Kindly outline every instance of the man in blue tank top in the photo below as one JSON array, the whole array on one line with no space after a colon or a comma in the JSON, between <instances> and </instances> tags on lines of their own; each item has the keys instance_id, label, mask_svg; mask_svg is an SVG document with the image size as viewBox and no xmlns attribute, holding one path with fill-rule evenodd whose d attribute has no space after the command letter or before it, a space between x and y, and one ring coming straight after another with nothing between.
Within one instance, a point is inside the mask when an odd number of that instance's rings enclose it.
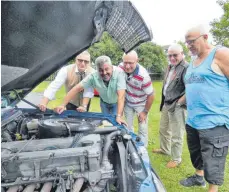
<instances>
[{"instance_id":1,"label":"man in blue tank top","mask_svg":"<svg viewBox=\"0 0 229 192\"><path fill-rule=\"evenodd\" d=\"M191 61L186 73L185 78L187 110L188 114L186 125L187 137L187 141L192 163L197 172L192 176L180 181L180 184L187 187L196 186L206 186L205 179L209 184L209 188L208 192L218 192L218 186L223 184L226 157L228 153L229 139L229 49L225 47L213 47L208 42L208 35L202 26L198 26L191 29L187 32L185 37L187 46L193 55L195 55L194 59Z\"/></svg>"}]
</instances>

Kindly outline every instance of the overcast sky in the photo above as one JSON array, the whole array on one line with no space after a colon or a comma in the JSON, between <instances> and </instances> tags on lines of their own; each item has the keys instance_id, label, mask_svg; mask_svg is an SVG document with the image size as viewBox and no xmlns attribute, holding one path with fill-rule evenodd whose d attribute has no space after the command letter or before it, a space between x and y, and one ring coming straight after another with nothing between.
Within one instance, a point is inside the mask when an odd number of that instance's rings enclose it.
<instances>
[{"instance_id":1,"label":"overcast sky","mask_svg":"<svg viewBox=\"0 0 229 192\"><path fill-rule=\"evenodd\" d=\"M152 30L154 36L153 41L161 45L167 45L172 43L176 40L177 41L181 40L184 41L184 35L188 28L199 24L203 24L208 29L210 28L209 23L215 18L219 18L223 13L222 9L216 2L216 0L131 0L135 6L142 15L145 20L150 26Z\"/></svg>"}]
</instances>

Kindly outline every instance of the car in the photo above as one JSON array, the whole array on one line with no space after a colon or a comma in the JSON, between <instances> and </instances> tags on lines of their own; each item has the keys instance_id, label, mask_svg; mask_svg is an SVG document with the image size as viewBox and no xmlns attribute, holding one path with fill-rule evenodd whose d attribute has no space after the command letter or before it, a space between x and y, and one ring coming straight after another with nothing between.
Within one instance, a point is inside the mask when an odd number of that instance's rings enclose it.
<instances>
[{"instance_id":1,"label":"car","mask_svg":"<svg viewBox=\"0 0 229 192\"><path fill-rule=\"evenodd\" d=\"M152 39L152 34L137 9L128 1L2 1L2 57L1 70L2 81L1 114L1 191L15 192L20 191L48 191L107 192L111 191L126 192L164 192L165 188L150 162L148 153L139 137L124 126L116 123L115 116L99 113L80 113L76 111L66 110L60 115L49 109L42 113L33 102L35 95L30 101L24 98L36 86L54 72L64 65L79 53L98 41L105 30L117 41L126 53L141 43ZM25 102L33 108L18 107L21 101Z\"/></svg>"},{"instance_id":2,"label":"car","mask_svg":"<svg viewBox=\"0 0 229 192\"><path fill-rule=\"evenodd\" d=\"M95 88L94 91L94 96L99 97L99 93Z\"/></svg>"}]
</instances>

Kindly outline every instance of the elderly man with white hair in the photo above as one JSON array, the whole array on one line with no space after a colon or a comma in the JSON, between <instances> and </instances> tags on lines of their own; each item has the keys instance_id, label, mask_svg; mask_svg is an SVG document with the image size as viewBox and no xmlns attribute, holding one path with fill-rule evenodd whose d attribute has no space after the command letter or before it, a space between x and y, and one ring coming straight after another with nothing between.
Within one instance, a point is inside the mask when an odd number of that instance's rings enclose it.
<instances>
[{"instance_id":1,"label":"elderly man with white hair","mask_svg":"<svg viewBox=\"0 0 229 192\"><path fill-rule=\"evenodd\" d=\"M121 117L123 112L125 97L126 84L125 77L125 73L118 67L112 65L111 60L108 56L99 56L95 61L98 71L91 74L84 79L70 90L64 99L63 104L55 109L58 113L62 113L65 109L65 107L70 100L78 93L83 90L91 87L95 88L99 92L100 98L100 105L102 113L116 115L116 120L119 124L123 123L126 124L124 120ZM82 106L77 110L86 111Z\"/></svg>"},{"instance_id":2,"label":"elderly man with white hair","mask_svg":"<svg viewBox=\"0 0 229 192\"><path fill-rule=\"evenodd\" d=\"M185 81L187 108L188 115L186 123L187 141L191 159L193 166L195 169L195 174L181 181L180 184L186 187L199 186L205 186L206 184L205 179L209 184L208 192L218 192L218 186L223 184L226 158L228 153L229 139L229 49L221 46L213 47L208 41L208 34L202 25L189 29L185 35L186 43L192 54L196 56L190 63L185 76Z\"/></svg>"},{"instance_id":3,"label":"elderly man with white hair","mask_svg":"<svg viewBox=\"0 0 229 192\"><path fill-rule=\"evenodd\" d=\"M186 72L188 65L185 61L182 46L179 44L174 44L169 47L168 52L168 57L169 63L167 71L165 77L162 90L162 99L160 108L161 112L160 129L160 149L154 149L153 152L162 154L171 155L171 161L168 162L167 165L168 168L174 168L178 166L181 162L183 139L185 128L185 117L184 110L183 106L185 105L185 89L184 76Z\"/></svg>"}]
</instances>

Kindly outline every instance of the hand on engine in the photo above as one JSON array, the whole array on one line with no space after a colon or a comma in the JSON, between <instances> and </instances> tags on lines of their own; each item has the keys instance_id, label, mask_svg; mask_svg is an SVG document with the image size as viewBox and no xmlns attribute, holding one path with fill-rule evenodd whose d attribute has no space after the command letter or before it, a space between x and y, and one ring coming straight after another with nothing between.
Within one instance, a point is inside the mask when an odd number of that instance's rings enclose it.
<instances>
[{"instance_id":1,"label":"hand on engine","mask_svg":"<svg viewBox=\"0 0 229 192\"><path fill-rule=\"evenodd\" d=\"M60 114L65 110L66 110L66 107L62 105L61 105L57 107L53 110L57 113Z\"/></svg>"}]
</instances>

